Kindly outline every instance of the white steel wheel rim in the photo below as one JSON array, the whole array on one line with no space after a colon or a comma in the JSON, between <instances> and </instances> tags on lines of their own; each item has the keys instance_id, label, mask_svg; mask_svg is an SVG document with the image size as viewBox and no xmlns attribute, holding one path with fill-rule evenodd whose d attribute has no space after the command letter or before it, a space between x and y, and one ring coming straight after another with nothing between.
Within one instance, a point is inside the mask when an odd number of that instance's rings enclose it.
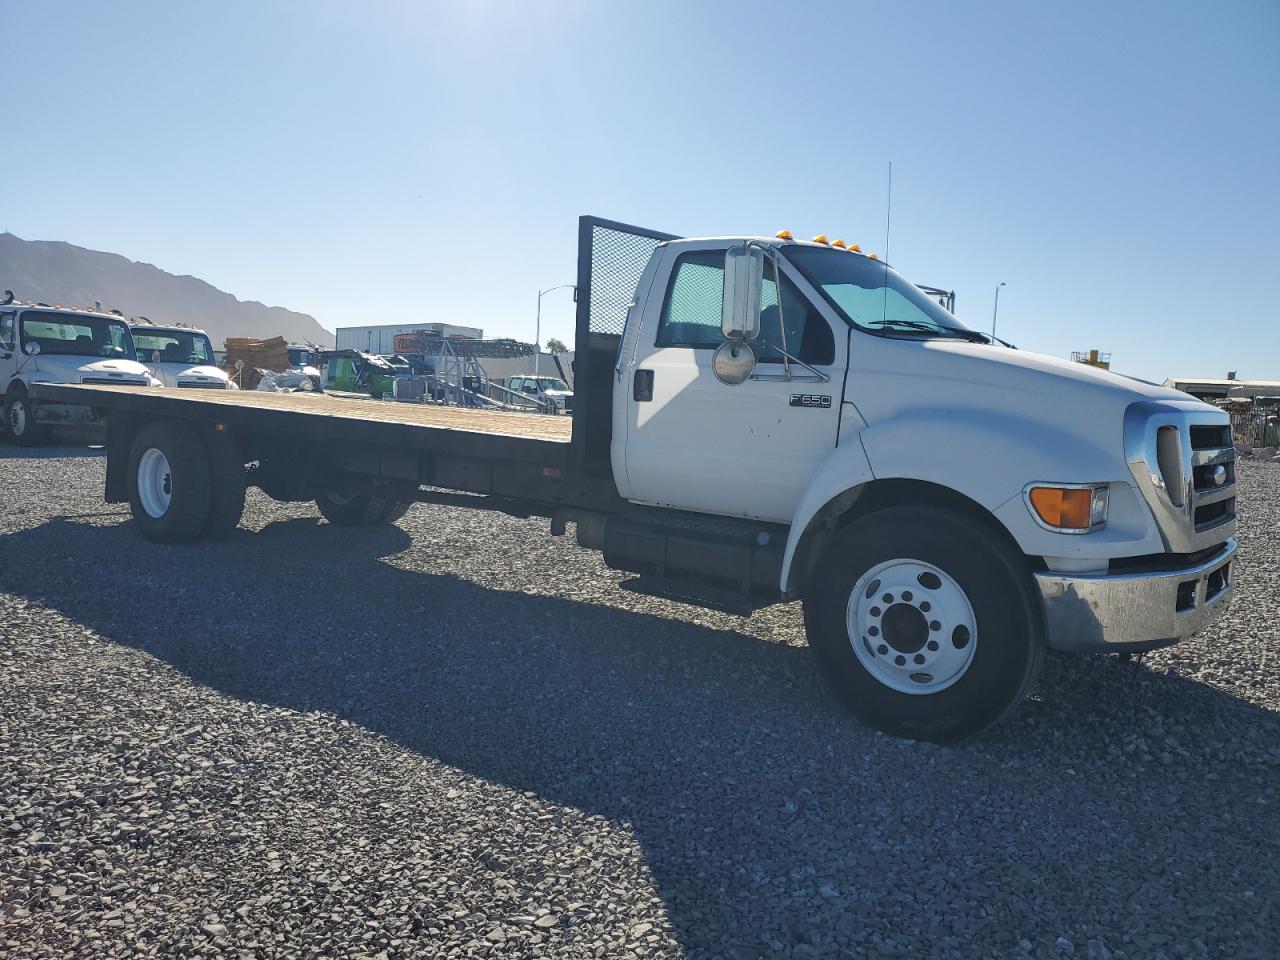
<instances>
[{"instance_id":1,"label":"white steel wheel rim","mask_svg":"<svg viewBox=\"0 0 1280 960\"><path fill-rule=\"evenodd\" d=\"M932 564L912 559L893 559L877 565L858 578L847 604L847 626L849 641L860 663L878 682L898 692L914 695L936 694L958 682L971 665L978 640L974 611L964 591L949 574Z\"/></svg>"},{"instance_id":2,"label":"white steel wheel rim","mask_svg":"<svg viewBox=\"0 0 1280 960\"><path fill-rule=\"evenodd\" d=\"M20 436L25 432L26 420L25 402L15 399L11 404L10 416L11 424L11 428L15 436Z\"/></svg>"},{"instance_id":3,"label":"white steel wheel rim","mask_svg":"<svg viewBox=\"0 0 1280 960\"><path fill-rule=\"evenodd\" d=\"M161 519L168 511L172 497L172 477L169 463L163 452L155 448L150 448L144 452L139 461L137 480L139 497L142 506L147 515L154 519Z\"/></svg>"}]
</instances>

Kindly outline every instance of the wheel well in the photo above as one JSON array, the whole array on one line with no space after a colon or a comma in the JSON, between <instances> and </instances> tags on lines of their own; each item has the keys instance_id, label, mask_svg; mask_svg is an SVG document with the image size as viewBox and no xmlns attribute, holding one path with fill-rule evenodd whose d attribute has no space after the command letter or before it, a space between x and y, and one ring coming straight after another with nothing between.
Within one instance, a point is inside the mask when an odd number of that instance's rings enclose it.
<instances>
[{"instance_id":1,"label":"wheel well","mask_svg":"<svg viewBox=\"0 0 1280 960\"><path fill-rule=\"evenodd\" d=\"M814 563L833 534L858 519L881 509L897 506L929 506L949 508L976 519L991 530L1018 555L1022 555L1021 549L1005 527L986 509L976 501L948 487L927 481L897 478L890 478L871 481L842 492L827 502L811 519L800 539L790 569L788 593L802 593Z\"/></svg>"}]
</instances>

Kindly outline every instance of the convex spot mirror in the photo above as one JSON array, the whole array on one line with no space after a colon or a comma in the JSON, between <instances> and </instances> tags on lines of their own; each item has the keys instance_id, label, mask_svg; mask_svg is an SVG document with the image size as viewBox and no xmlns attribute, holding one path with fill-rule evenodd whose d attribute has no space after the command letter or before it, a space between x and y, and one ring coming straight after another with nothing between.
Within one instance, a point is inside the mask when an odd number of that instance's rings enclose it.
<instances>
[{"instance_id":1,"label":"convex spot mirror","mask_svg":"<svg viewBox=\"0 0 1280 960\"><path fill-rule=\"evenodd\" d=\"M753 374L757 361L757 354L751 344L742 340L725 340L716 350L713 356L713 373L719 381L727 385L736 385L745 381Z\"/></svg>"},{"instance_id":2,"label":"convex spot mirror","mask_svg":"<svg viewBox=\"0 0 1280 960\"><path fill-rule=\"evenodd\" d=\"M161 355L160 351L156 350L152 352L151 358L153 363L159 363L160 361Z\"/></svg>"},{"instance_id":3,"label":"convex spot mirror","mask_svg":"<svg viewBox=\"0 0 1280 960\"><path fill-rule=\"evenodd\" d=\"M24 351L28 356L35 357L41 352L41 348L39 342L29 342L24 347Z\"/></svg>"},{"instance_id":4,"label":"convex spot mirror","mask_svg":"<svg viewBox=\"0 0 1280 960\"><path fill-rule=\"evenodd\" d=\"M741 245L726 250L724 278L722 318L722 334L727 340L736 341L752 340L758 337L760 332L760 297L764 268L764 252L759 246Z\"/></svg>"}]
</instances>

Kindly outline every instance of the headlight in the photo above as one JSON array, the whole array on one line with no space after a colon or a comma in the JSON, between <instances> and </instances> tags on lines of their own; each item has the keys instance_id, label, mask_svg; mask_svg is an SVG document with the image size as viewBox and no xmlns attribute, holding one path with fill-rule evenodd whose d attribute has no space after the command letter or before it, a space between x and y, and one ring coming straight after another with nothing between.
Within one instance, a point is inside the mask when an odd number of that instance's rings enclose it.
<instances>
[{"instance_id":1,"label":"headlight","mask_svg":"<svg viewBox=\"0 0 1280 960\"><path fill-rule=\"evenodd\" d=\"M1089 485L1073 484L1067 485L1029 484L1024 492L1026 502L1032 515L1041 526L1055 533L1082 534L1101 528L1105 524L1109 507L1109 489L1107 485Z\"/></svg>"}]
</instances>

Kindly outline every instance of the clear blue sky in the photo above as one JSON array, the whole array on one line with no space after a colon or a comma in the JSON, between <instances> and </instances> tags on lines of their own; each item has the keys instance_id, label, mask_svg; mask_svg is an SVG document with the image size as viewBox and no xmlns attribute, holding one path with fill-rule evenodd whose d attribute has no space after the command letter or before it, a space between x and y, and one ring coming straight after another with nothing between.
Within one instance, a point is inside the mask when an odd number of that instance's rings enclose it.
<instances>
[{"instance_id":1,"label":"clear blue sky","mask_svg":"<svg viewBox=\"0 0 1280 960\"><path fill-rule=\"evenodd\" d=\"M1116 369L1155 379L1175 374L1280 377L1280 7L1276 0L1175 3L748 3L673 2L239 3L70 3L0 0L0 119L8 136L0 171L0 227L29 239L63 239L201 277L238 296L311 312L326 326L435 319L483 326L489 334L532 338L535 290L573 279L576 215L587 212L683 234L826 232L884 253L886 164L894 162L892 262L911 279L957 289L960 318L989 330L994 284L1003 279L999 332L1023 347L1059 355L1093 346L1113 352ZM565 291L546 297L543 334L571 339L572 307Z\"/></svg>"}]
</instances>

